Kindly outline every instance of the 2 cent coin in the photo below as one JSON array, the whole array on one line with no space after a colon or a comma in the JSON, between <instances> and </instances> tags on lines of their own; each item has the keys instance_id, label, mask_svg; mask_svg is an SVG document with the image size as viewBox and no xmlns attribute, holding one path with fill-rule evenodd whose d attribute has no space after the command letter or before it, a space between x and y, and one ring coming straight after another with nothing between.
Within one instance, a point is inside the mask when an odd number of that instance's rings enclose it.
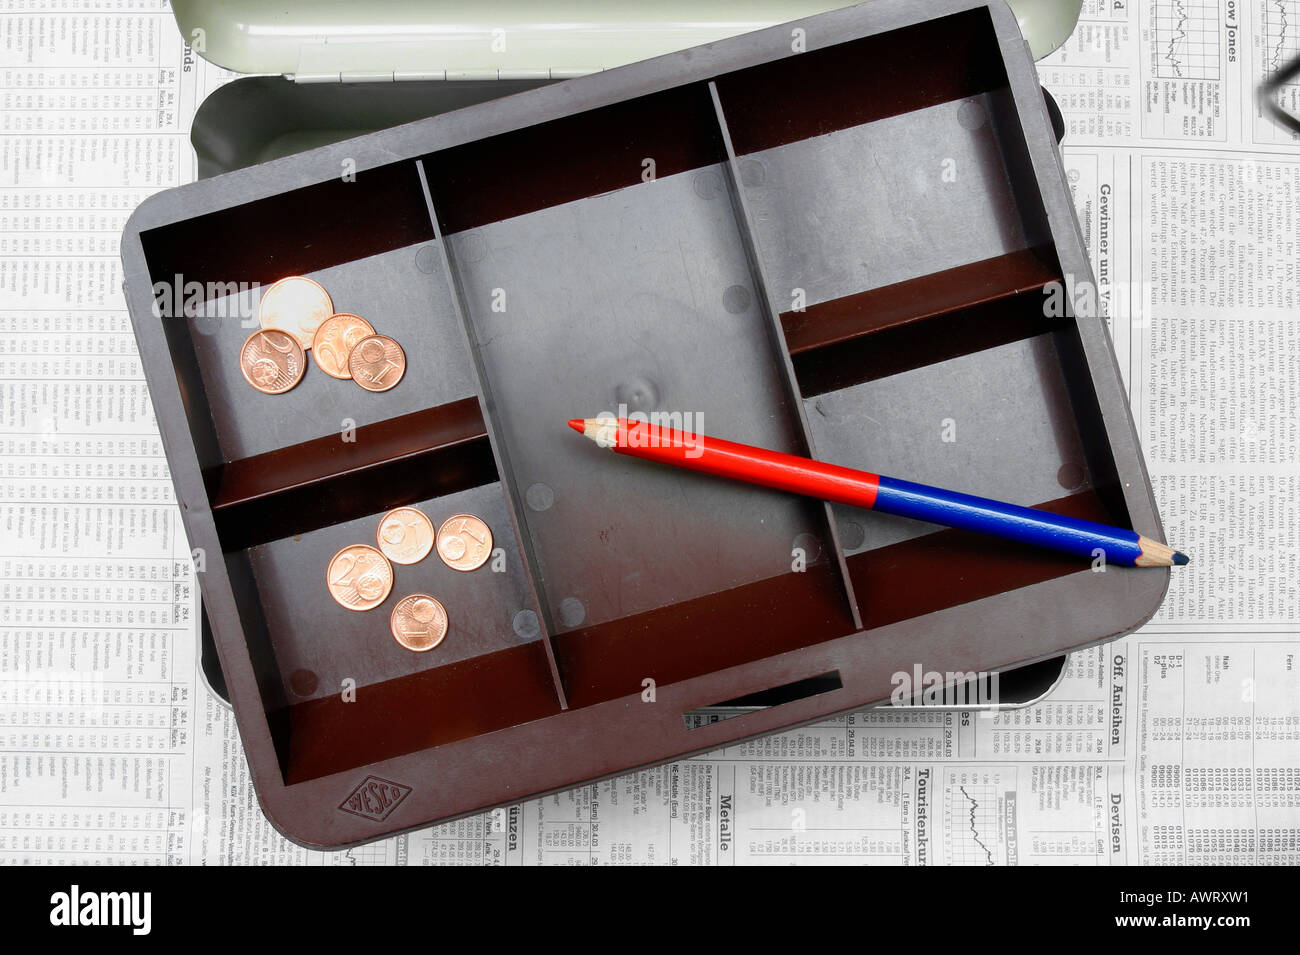
<instances>
[{"instance_id":1,"label":"2 cent coin","mask_svg":"<svg viewBox=\"0 0 1300 955\"><path fill-rule=\"evenodd\" d=\"M391 592L394 577L393 570L387 559L380 551L367 545L351 545L339 551L330 561L327 570L327 587L332 598L348 610L365 611L381 605Z\"/></svg>"},{"instance_id":2,"label":"2 cent coin","mask_svg":"<svg viewBox=\"0 0 1300 955\"><path fill-rule=\"evenodd\" d=\"M290 390L301 381L306 369L305 355L296 339L284 331L263 329L254 332L247 338L240 351L240 369L247 382L260 392L267 394L281 394Z\"/></svg>"},{"instance_id":3,"label":"2 cent coin","mask_svg":"<svg viewBox=\"0 0 1300 955\"><path fill-rule=\"evenodd\" d=\"M357 343L375 334L373 326L362 317L350 313L336 313L324 320L316 330L312 340L312 351L316 363L326 374L339 379L348 379L352 377L348 367L348 359Z\"/></svg>"}]
</instances>

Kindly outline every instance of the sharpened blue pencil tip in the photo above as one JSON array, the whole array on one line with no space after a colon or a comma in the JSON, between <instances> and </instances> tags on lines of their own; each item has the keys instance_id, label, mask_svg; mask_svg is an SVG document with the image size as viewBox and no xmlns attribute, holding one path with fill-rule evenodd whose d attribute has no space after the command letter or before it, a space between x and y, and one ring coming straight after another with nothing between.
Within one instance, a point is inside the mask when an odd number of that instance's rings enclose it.
<instances>
[{"instance_id":1,"label":"sharpened blue pencil tip","mask_svg":"<svg viewBox=\"0 0 1300 955\"><path fill-rule=\"evenodd\" d=\"M1174 552L1172 559L1174 565L1185 565L1189 563L1189 559L1188 556L1180 552Z\"/></svg>"}]
</instances>

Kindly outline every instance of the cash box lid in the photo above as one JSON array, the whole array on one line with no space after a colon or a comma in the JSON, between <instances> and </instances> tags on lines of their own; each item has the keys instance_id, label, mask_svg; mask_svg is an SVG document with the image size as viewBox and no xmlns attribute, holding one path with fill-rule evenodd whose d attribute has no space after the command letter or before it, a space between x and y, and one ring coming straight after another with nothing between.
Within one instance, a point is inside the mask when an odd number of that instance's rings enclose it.
<instances>
[{"instance_id":1,"label":"cash box lid","mask_svg":"<svg viewBox=\"0 0 1300 955\"><path fill-rule=\"evenodd\" d=\"M240 73L283 74L302 82L562 78L598 71L752 31L844 6L833 0L660 0L652 5L624 0L495 0L467 4L461 0L300 0L294 3L268 3L263 0L174 0L172 7L184 39L199 54L216 65ZM1077 22L1082 0L1010 0L1034 58L1043 57L1064 42Z\"/></svg>"}]
</instances>

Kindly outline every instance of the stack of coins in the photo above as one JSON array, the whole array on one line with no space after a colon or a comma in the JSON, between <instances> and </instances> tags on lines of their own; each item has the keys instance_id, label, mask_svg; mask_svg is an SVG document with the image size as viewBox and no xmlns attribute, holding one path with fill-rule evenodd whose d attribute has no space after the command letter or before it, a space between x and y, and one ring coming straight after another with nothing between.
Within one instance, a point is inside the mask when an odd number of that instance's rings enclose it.
<instances>
[{"instance_id":1,"label":"stack of coins","mask_svg":"<svg viewBox=\"0 0 1300 955\"><path fill-rule=\"evenodd\" d=\"M259 305L258 317L261 328L249 335L240 351L240 368L249 385L266 394L283 394L299 384L306 372L305 352L311 350L320 369L333 378L354 380L364 391L383 392L396 386L406 371L406 356L400 345L392 338L378 333L367 320L350 312L335 312L332 299L323 287L309 278L293 276L278 280L266 290Z\"/></svg>"},{"instance_id":2,"label":"stack of coins","mask_svg":"<svg viewBox=\"0 0 1300 955\"><path fill-rule=\"evenodd\" d=\"M327 590L342 608L362 612L381 606L392 593L395 576L393 564L413 566L435 549L444 564L455 571L470 572L484 565L492 552L493 537L490 528L477 516L461 513L448 518L438 530L428 516L415 507L398 507L382 516L376 532L377 547L356 543L343 548L330 560L326 575ZM440 644L448 632L449 620L445 605L430 595L418 593L400 598L390 614L390 632L399 645L415 652L427 652Z\"/></svg>"}]
</instances>

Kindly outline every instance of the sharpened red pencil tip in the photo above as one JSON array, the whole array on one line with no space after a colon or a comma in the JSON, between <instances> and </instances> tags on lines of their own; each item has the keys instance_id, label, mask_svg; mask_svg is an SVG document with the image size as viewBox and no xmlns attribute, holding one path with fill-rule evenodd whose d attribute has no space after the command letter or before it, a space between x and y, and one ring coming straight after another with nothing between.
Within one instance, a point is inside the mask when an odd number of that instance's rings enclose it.
<instances>
[{"instance_id":1,"label":"sharpened red pencil tip","mask_svg":"<svg viewBox=\"0 0 1300 955\"><path fill-rule=\"evenodd\" d=\"M568 422L568 426L580 433L585 433L585 421L582 419L570 419Z\"/></svg>"}]
</instances>

